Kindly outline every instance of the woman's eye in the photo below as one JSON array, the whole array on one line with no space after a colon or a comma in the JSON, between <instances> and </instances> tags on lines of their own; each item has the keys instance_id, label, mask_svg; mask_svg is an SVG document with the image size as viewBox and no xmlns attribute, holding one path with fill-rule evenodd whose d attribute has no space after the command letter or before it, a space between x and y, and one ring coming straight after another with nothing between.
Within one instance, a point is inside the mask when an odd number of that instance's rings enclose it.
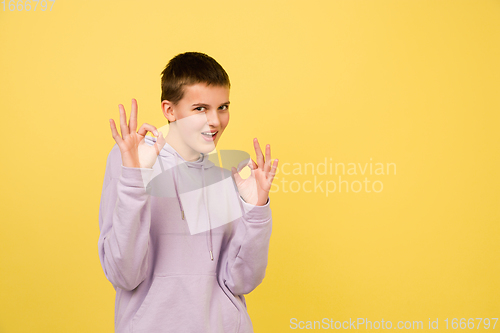
<instances>
[{"instance_id":1,"label":"woman's eye","mask_svg":"<svg viewBox=\"0 0 500 333\"><path fill-rule=\"evenodd\" d=\"M203 107L198 107L194 109L197 111L204 111L205 108Z\"/></svg>"},{"instance_id":2,"label":"woman's eye","mask_svg":"<svg viewBox=\"0 0 500 333\"><path fill-rule=\"evenodd\" d=\"M228 105L224 105L219 108L222 110L228 110Z\"/></svg>"}]
</instances>

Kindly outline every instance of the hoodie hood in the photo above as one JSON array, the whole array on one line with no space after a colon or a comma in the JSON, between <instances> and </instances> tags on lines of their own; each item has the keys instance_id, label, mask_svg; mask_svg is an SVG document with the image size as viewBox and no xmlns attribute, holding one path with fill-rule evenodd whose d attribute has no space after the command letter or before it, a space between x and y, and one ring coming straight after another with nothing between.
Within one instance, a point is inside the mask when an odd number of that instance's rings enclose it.
<instances>
[{"instance_id":1,"label":"hoodie hood","mask_svg":"<svg viewBox=\"0 0 500 333\"><path fill-rule=\"evenodd\" d=\"M173 147L166 143L160 152L155 165L159 164L161 173L152 179L148 186L153 196L163 191L172 193L169 184L173 184L175 195L179 204L181 219L187 222L191 235L206 232L207 246L211 261L213 257L212 229L233 221L241 217L242 212L237 193L237 188L231 176L231 172L216 165L210 160L209 155L201 153L200 159L196 161L186 161ZM145 136L146 143L154 146L156 138L149 136ZM218 155L213 155L216 161Z\"/></svg>"},{"instance_id":2,"label":"hoodie hood","mask_svg":"<svg viewBox=\"0 0 500 333\"><path fill-rule=\"evenodd\" d=\"M179 163L186 163L189 167L200 168L203 166L206 168L209 168L215 165L208 157L208 154L200 153L201 157L195 161L186 161L170 144L166 143L159 153L159 156L166 157L175 156L182 161ZM149 145L153 146L156 142L156 138L146 135L145 138L145 142Z\"/></svg>"}]
</instances>

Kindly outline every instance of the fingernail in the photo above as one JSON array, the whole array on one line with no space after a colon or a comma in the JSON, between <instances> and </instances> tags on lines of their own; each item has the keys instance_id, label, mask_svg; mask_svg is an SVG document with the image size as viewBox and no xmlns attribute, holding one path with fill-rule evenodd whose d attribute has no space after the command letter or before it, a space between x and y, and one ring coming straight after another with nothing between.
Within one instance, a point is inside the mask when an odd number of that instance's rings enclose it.
<instances>
[{"instance_id":1,"label":"fingernail","mask_svg":"<svg viewBox=\"0 0 500 333\"><path fill-rule=\"evenodd\" d=\"M158 136L158 131L155 130L154 132L155 136Z\"/></svg>"}]
</instances>

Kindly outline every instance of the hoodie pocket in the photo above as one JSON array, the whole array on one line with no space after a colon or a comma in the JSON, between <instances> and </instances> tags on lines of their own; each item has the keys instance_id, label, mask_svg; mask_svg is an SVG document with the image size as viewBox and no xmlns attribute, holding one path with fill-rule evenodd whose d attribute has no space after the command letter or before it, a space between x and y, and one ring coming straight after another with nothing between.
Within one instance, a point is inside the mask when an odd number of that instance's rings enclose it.
<instances>
[{"instance_id":1,"label":"hoodie pocket","mask_svg":"<svg viewBox=\"0 0 500 333\"><path fill-rule=\"evenodd\" d=\"M132 320L131 332L146 332L150 333L157 332L212 332L216 333L223 332L237 332L240 321L239 311L231 299L224 292L219 285L215 275L177 275L173 276L156 276L146 297Z\"/></svg>"}]
</instances>

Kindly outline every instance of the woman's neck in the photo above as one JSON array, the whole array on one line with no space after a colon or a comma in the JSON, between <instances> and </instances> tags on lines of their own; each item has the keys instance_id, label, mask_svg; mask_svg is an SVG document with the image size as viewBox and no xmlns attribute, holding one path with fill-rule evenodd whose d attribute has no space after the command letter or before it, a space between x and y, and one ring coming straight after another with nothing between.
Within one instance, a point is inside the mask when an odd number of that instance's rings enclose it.
<instances>
[{"instance_id":1,"label":"woman's neck","mask_svg":"<svg viewBox=\"0 0 500 333\"><path fill-rule=\"evenodd\" d=\"M169 131L165 139L168 144L175 150L176 150L183 159L187 161L195 161L199 160L202 156L202 154L193 150L174 134L174 131Z\"/></svg>"}]
</instances>

